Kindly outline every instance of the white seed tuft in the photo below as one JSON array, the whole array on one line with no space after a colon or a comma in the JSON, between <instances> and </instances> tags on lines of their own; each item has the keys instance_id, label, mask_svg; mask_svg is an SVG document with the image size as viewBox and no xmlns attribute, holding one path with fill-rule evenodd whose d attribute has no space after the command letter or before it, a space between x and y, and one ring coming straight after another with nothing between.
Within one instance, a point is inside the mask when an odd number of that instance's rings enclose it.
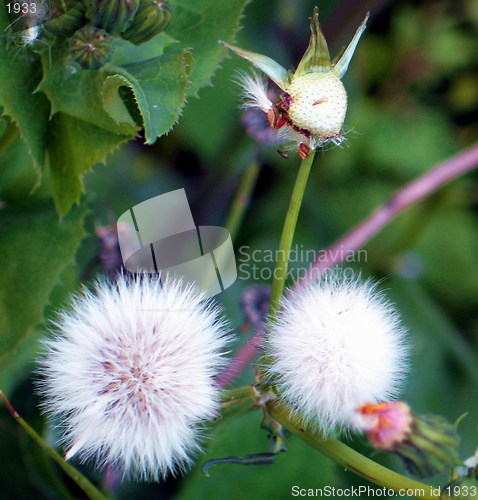
<instances>
[{"instance_id":1,"label":"white seed tuft","mask_svg":"<svg viewBox=\"0 0 478 500\"><path fill-rule=\"evenodd\" d=\"M184 469L189 465L192 454L198 450L198 425L218 415L219 390L214 384L214 377L223 363L221 352L226 342L224 323L219 320L218 310L202 300L202 296L192 288L171 280L162 288L159 280L154 278L130 279L120 276L115 284L97 283L95 293L86 290L72 300L71 309L62 313L56 325L56 334L45 342L48 352L41 362L43 378L40 388L45 397L44 408L49 413L60 418L64 444L69 447L67 458L77 455L83 460L93 459L100 467L110 463L124 473L143 479L157 480L168 473Z\"/></svg>"},{"instance_id":2,"label":"white seed tuft","mask_svg":"<svg viewBox=\"0 0 478 500\"><path fill-rule=\"evenodd\" d=\"M267 84L266 79L255 72L251 74L244 72L238 72L236 80L243 90L242 94L244 101L242 105L243 108L248 108L253 107L261 109L266 114L271 108L273 104L268 97L267 92Z\"/></svg>"},{"instance_id":3,"label":"white seed tuft","mask_svg":"<svg viewBox=\"0 0 478 500\"><path fill-rule=\"evenodd\" d=\"M273 360L270 370L271 375L277 378L284 398L292 408L305 418L314 421L319 429L326 434L349 425L356 409L361 404L386 400L395 395L406 370L406 346L404 342L404 330L393 307L369 281L364 283L354 279L334 279L329 277L291 294L289 298L283 301L283 307L276 323L272 327L267 341Z\"/></svg>"}]
</instances>

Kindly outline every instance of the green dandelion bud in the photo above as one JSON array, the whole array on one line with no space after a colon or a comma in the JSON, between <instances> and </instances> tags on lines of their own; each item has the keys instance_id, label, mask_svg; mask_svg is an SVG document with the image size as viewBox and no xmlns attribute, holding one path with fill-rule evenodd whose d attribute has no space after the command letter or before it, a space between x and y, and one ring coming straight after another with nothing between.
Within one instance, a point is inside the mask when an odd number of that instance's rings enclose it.
<instances>
[{"instance_id":1,"label":"green dandelion bud","mask_svg":"<svg viewBox=\"0 0 478 500\"><path fill-rule=\"evenodd\" d=\"M45 23L45 30L47 33L60 38L67 38L73 35L78 29L84 25L86 21L85 12L85 5L79 1L74 7L68 10L63 14Z\"/></svg>"},{"instance_id":2,"label":"green dandelion bud","mask_svg":"<svg viewBox=\"0 0 478 500\"><path fill-rule=\"evenodd\" d=\"M90 0L86 13L92 24L105 30L112 35L118 35L129 28L138 10L140 4L140 0Z\"/></svg>"},{"instance_id":3,"label":"green dandelion bud","mask_svg":"<svg viewBox=\"0 0 478 500\"><path fill-rule=\"evenodd\" d=\"M130 27L123 33L122 37L137 45L139 45L148 41L167 28L171 19L171 12L168 4L164 1L152 0L140 0L140 6L136 15Z\"/></svg>"},{"instance_id":4,"label":"green dandelion bud","mask_svg":"<svg viewBox=\"0 0 478 500\"><path fill-rule=\"evenodd\" d=\"M113 38L105 30L89 25L87 25L77 31L72 37L70 41L70 52L72 59L81 65L84 69L99 69L111 59L113 48Z\"/></svg>"}]
</instances>

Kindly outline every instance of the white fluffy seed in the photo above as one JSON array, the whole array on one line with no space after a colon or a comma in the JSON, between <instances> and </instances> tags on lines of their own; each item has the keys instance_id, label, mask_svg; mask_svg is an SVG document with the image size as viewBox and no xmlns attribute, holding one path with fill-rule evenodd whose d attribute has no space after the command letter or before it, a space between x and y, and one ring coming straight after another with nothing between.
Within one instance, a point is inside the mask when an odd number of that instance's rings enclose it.
<instances>
[{"instance_id":1,"label":"white fluffy seed","mask_svg":"<svg viewBox=\"0 0 478 500\"><path fill-rule=\"evenodd\" d=\"M386 400L395 395L406 370L406 347L404 341L404 330L393 307L370 282L363 283L358 280L335 280L330 278L310 285L305 289L292 293L288 299L283 301L283 307L276 323L271 330L267 341L273 360L270 370L272 376L276 378L282 390L283 397L301 416L313 421L326 435L335 429L349 426L355 410L361 404Z\"/></svg>"},{"instance_id":2,"label":"white fluffy seed","mask_svg":"<svg viewBox=\"0 0 478 500\"><path fill-rule=\"evenodd\" d=\"M217 309L202 300L202 296L192 288L183 286L179 282L169 281L162 287L160 281L154 278L130 279L121 276L116 283L99 282L94 293L85 290L72 301L71 308L63 312L57 322L55 335L46 341L47 353L41 362L43 378L41 391L45 397L44 407L47 412L59 418L63 432L62 442L69 447L67 458L77 455L84 460L91 459L101 466L113 465L125 474L144 479L154 480L187 467L193 454L199 449L198 440L199 424L216 416L219 409L219 390L214 383L214 378L223 363L221 352L226 342L225 329Z\"/></svg>"}]
</instances>

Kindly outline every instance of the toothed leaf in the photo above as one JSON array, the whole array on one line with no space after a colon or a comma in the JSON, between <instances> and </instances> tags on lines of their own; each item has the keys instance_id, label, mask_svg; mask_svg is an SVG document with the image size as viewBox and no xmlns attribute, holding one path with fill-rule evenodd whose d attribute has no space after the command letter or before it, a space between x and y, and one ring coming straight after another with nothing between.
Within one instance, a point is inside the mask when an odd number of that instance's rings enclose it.
<instances>
[{"instance_id":1,"label":"toothed leaf","mask_svg":"<svg viewBox=\"0 0 478 500\"><path fill-rule=\"evenodd\" d=\"M79 201L83 188L82 176L87 171L91 169L92 165L98 162L105 163L106 155L130 137L110 132L64 113L58 113L51 119L49 141L49 160L54 201L60 215L66 214L71 208L73 204Z\"/></svg>"},{"instance_id":2,"label":"toothed leaf","mask_svg":"<svg viewBox=\"0 0 478 500\"><path fill-rule=\"evenodd\" d=\"M143 121L146 143L151 145L160 136L169 132L177 121L180 115L186 99L186 91L188 84L188 76L192 60L190 54L186 51L166 53L162 56L115 68L119 76L106 82L103 91L109 96L114 88L126 85L131 88ZM105 105L110 114L114 114L109 102Z\"/></svg>"},{"instance_id":3,"label":"toothed leaf","mask_svg":"<svg viewBox=\"0 0 478 500\"><path fill-rule=\"evenodd\" d=\"M242 13L249 0L197 0L193 2L189 0L176 0L171 3L172 16L171 23L167 30L168 34L178 40L180 48L191 50L194 61L190 78L190 86L188 90L188 95L197 96L199 89L209 84L213 76L225 54L223 50L218 44L217 40L232 40L239 28Z\"/></svg>"},{"instance_id":4,"label":"toothed leaf","mask_svg":"<svg viewBox=\"0 0 478 500\"><path fill-rule=\"evenodd\" d=\"M61 222L51 203L38 202L32 205L22 207L12 206L2 209L0 229L0 253L2 261L2 272L0 276L0 380L3 384L14 370L21 370L21 366L28 361L31 355L28 345L33 328L43 322L43 310L48 304L51 291L59 283L62 272L74 259L78 246L85 235L83 224L86 208L74 208Z\"/></svg>"},{"instance_id":5,"label":"toothed leaf","mask_svg":"<svg viewBox=\"0 0 478 500\"><path fill-rule=\"evenodd\" d=\"M17 124L20 130L20 134L26 143L38 172L38 177L40 177L45 157L45 142L46 138L49 112L49 104L44 94L34 92L41 77L41 68L39 62L27 63L27 56L23 48L19 48L8 42L8 37L13 36L11 31L5 29L10 23L3 4L0 8L0 31L4 40L0 40L0 106L3 106L3 112L12 118Z\"/></svg>"}]
</instances>

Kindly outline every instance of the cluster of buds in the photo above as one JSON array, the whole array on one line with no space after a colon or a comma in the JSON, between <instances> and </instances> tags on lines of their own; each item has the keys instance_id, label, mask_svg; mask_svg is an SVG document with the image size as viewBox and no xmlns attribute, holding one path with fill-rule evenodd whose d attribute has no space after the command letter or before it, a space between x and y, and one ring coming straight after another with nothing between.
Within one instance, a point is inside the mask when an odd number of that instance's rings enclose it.
<instances>
[{"instance_id":1,"label":"cluster of buds","mask_svg":"<svg viewBox=\"0 0 478 500\"><path fill-rule=\"evenodd\" d=\"M56 14L52 19L45 24L45 31L48 35L58 38L69 38L70 54L72 59L86 69L98 69L111 59L114 46L114 37L120 37L127 40L136 45L145 43L167 28L171 19L171 12L167 2L159 0L83 0L77 2L60 15Z\"/></svg>"},{"instance_id":2,"label":"cluster of buds","mask_svg":"<svg viewBox=\"0 0 478 500\"><path fill-rule=\"evenodd\" d=\"M400 401L394 401L375 404L366 404L358 408L356 425L367 434L370 443L375 449L396 454L402 459L409 472L420 477L429 477L439 474L458 461L457 450L459 443L459 437L454 426L441 416L435 415L424 415L420 416L413 414L408 405Z\"/></svg>"}]
</instances>

